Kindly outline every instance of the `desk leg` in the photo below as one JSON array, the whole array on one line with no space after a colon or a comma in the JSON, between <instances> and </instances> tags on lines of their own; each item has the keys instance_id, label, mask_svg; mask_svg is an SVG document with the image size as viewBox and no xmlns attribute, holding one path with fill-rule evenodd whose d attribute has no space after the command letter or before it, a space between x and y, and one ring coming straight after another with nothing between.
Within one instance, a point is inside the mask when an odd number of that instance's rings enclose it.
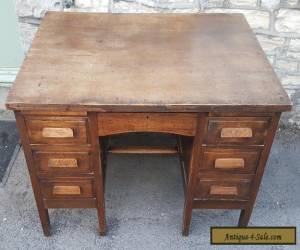
<instances>
[{"instance_id":1,"label":"desk leg","mask_svg":"<svg viewBox=\"0 0 300 250\"><path fill-rule=\"evenodd\" d=\"M101 235L105 235L106 231L105 209L104 188L104 174L103 157L102 147L102 143L99 142L98 132L98 128L97 113L89 113L88 116L89 121L90 137L92 148L92 152L93 166L95 173L96 196L97 200L97 206L100 234Z\"/></svg>"},{"instance_id":2,"label":"desk leg","mask_svg":"<svg viewBox=\"0 0 300 250\"><path fill-rule=\"evenodd\" d=\"M25 122L23 117L20 113L16 112L15 113L16 121L19 131L23 149L25 156L26 161L29 172L33 190L37 206L40 219L44 235L46 236L50 236L50 222L49 218L48 209L46 209L44 205L40 188L38 183L38 179L34 168L34 162L32 152L29 145L29 141L26 127Z\"/></svg>"},{"instance_id":3,"label":"desk leg","mask_svg":"<svg viewBox=\"0 0 300 250\"><path fill-rule=\"evenodd\" d=\"M252 212L260 185L264 172L268 158L273 142L276 132L278 125L280 119L281 113L276 113L272 118L270 123L270 127L268 130L265 141L265 145L261 154L261 156L257 169L255 177L254 177L252 186L251 191L249 204L246 208L242 210L239 219L238 226L241 227L245 227L248 225Z\"/></svg>"},{"instance_id":4,"label":"desk leg","mask_svg":"<svg viewBox=\"0 0 300 250\"><path fill-rule=\"evenodd\" d=\"M252 213L253 206L252 206L241 210L241 211L238 224L239 227L247 227L248 224Z\"/></svg>"},{"instance_id":5,"label":"desk leg","mask_svg":"<svg viewBox=\"0 0 300 250\"><path fill-rule=\"evenodd\" d=\"M101 138L100 139L99 143L101 150L101 160L103 175L104 191L105 194L105 184L106 180L107 164L107 152L108 138L103 137Z\"/></svg>"},{"instance_id":6,"label":"desk leg","mask_svg":"<svg viewBox=\"0 0 300 250\"><path fill-rule=\"evenodd\" d=\"M185 202L184 208L183 223L183 230L182 234L188 237L190 224L192 213L194 197L194 192L195 186L197 179L197 175L200 162L202 153L202 143L205 131L206 117L206 113L201 113L198 117L196 134L194 138L193 143L190 161L188 181L187 184Z\"/></svg>"}]
</instances>

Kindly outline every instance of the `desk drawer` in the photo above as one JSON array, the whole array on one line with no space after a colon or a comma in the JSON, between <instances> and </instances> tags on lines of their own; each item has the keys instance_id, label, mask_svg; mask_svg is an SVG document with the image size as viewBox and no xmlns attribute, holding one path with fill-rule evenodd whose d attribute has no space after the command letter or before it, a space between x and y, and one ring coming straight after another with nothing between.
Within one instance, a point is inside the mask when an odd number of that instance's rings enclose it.
<instances>
[{"instance_id":1,"label":"desk drawer","mask_svg":"<svg viewBox=\"0 0 300 250\"><path fill-rule=\"evenodd\" d=\"M270 117L211 117L208 121L207 133L204 141L206 145L207 144L217 145L221 144L256 145L263 145L267 131L270 121Z\"/></svg>"},{"instance_id":2,"label":"desk drawer","mask_svg":"<svg viewBox=\"0 0 300 250\"><path fill-rule=\"evenodd\" d=\"M81 173L92 173L93 171L91 165L91 157L90 152L50 152L36 151L32 154L34 155L35 163L38 172L54 175L69 175Z\"/></svg>"},{"instance_id":3,"label":"desk drawer","mask_svg":"<svg viewBox=\"0 0 300 250\"><path fill-rule=\"evenodd\" d=\"M87 129L87 118L75 117L36 117L26 117L26 127L27 125L29 139L31 144L84 144L88 142Z\"/></svg>"},{"instance_id":4,"label":"desk drawer","mask_svg":"<svg viewBox=\"0 0 300 250\"><path fill-rule=\"evenodd\" d=\"M217 173L238 173L255 174L256 170L259 160L261 151L258 149L239 149L217 148L205 148L204 150L203 159L200 165L200 171L213 171Z\"/></svg>"},{"instance_id":5,"label":"desk drawer","mask_svg":"<svg viewBox=\"0 0 300 250\"><path fill-rule=\"evenodd\" d=\"M105 136L109 135L125 133L134 132L156 132L176 134L187 136L191 136L195 135L196 131L197 123L197 113L98 113L98 132L99 136Z\"/></svg>"},{"instance_id":6,"label":"desk drawer","mask_svg":"<svg viewBox=\"0 0 300 250\"><path fill-rule=\"evenodd\" d=\"M47 199L68 198L91 198L95 196L94 183L93 179L89 178L61 178L59 179L53 179L41 180L41 182L40 183L43 197Z\"/></svg>"},{"instance_id":7,"label":"desk drawer","mask_svg":"<svg viewBox=\"0 0 300 250\"><path fill-rule=\"evenodd\" d=\"M247 200L249 199L251 184L251 178L242 178L231 176L225 177L227 176L221 176L218 178L200 177L197 184L196 195L194 196L198 199L219 200Z\"/></svg>"}]
</instances>

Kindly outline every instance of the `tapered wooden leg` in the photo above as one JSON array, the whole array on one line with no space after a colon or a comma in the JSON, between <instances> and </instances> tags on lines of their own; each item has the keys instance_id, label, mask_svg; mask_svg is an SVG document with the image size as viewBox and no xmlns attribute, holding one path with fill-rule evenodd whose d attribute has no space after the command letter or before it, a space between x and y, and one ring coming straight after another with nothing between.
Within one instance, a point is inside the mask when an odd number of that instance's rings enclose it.
<instances>
[{"instance_id":1,"label":"tapered wooden leg","mask_svg":"<svg viewBox=\"0 0 300 250\"><path fill-rule=\"evenodd\" d=\"M104 138L100 138L99 145L101 145L101 161L103 173L103 178L104 188L104 192L105 190L105 185L107 165L107 149L108 139L103 137Z\"/></svg>"},{"instance_id":2,"label":"tapered wooden leg","mask_svg":"<svg viewBox=\"0 0 300 250\"><path fill-rule=\"evenodd\" d=\"M97 207L99 227L99 231L100 235L105 235L106 233L105 207L104 190L104 171L103 160L102 143L99 142L98 135L98 126L97 113L90 113L88 114L89 120L90 135L91 140L92 152L93 166L95 173L96 199L97 197Z\"/></svg>"},{"instance_id":3,"label":"tapered wooden leg","mask_svg":"<svg viewBox=\"0 0 300 250\"><path fill-rule=\"evenodd\" d=\"M248 225L252 212L252 206L249 208L242 209L240 215L238 225L240 227L246 227Z\"/></svg>"},{"instance_id":4,"label":"tapered wooden leg","mask_svg":"<svg viewBox=\"0 0 300 250\"><path fill-rule=\"evenodd\" d=\"M43 232L45 236L50 236L51 232L50 234L50 221L48 211L48 209L40 208L42 209L38 209L40 219L42 226Z\"/></svg>"},{"instance_id":5,"label":"tapered wooden leg","mask_svg":"<svg viewBox=\"0 0 300 250\"><path fill-rule=\"evenodd\" d=\"M50 231L50 221L49 216L48 209L45 208L43 202L42 197L39 186L38 187L38 182L37 178L35 174L31 172L30 175L32 186L37 206L41 224L42 226L43 232L45 236L50 236L51 232ZM27 160L29 160L30 156L25 154ZM24 147L24 151L25 153L25 148Z\"/></svg>"},{"instance_id":6,"label":"tapered wooden leg","mask_svg":"<svg viewBox=\"0 0 300 250\"><path fill-rule=\"evenodd\" d=\"M184 209L183 220L183 230L182 234L185 236L188 236L192 214L193 205L194 197L194 190L197 179L198 170L202 153L202 144L204 129L204 127L206 123L205 114L199 114L197 124L197 128L195 136L193 140L193 143L191 152L189 170L189 174L187 184L186 193L186 197Z\"/></svg>"},{"instance_id":7,"label":"tapered wooden leg","mask_svg":"<svg viewBox=\"0 0 300 250\"><path fill-rule=\"evenodd\" d=\"M257 168L257 171L252 184L250 199L250 204L246 208L241 211L238 224L239 227L245 227L248 225L256 198L257 194L266 165L271 148L274 138L281 114L280 113L276 113L272 118L265 140L265 145L263 150L261 154L261 158Z\"/></svg>"},{"instance_id":8,"label":"tapered wooden leg","mask_svg":"<svg viewBox=\"0 0 300 250\"><path fill-rule=\"evenodd\" d=\"M192 207L191 205L187 205L187 202L184 209L183 220L183 228L182 232L183 236L187 236L189 235L189 231L190 225L192 214Z\"/></svg>"},{"instance_id":9,"label":"tapered wooden leg","mask_svg":"<svg viewBox=\"0 0 300 250\"><path fill-rule=\"evenodd\" d=\"M106 235L106 226L105 213L104 206L99 206L97 210L98 211L98 215L99 229L99 234L102 236Z\"/></svg>"},{"instance_id":10,"label":"tapered wooden leg","mask_svg":"<svg viewBox=\"0 0 300 250\"><path fill-rule=\"evenodd\" d=\"M36 174L32 152L31 150L24 118L19 112L15 112L16 121L19 132L26 161L31 181L35 199L43 231L44 235L46 236L50 236L50 221L48 211L45 207L43 201L41 191L38 182L38 178Z\"/></svg>"}]
</instances>

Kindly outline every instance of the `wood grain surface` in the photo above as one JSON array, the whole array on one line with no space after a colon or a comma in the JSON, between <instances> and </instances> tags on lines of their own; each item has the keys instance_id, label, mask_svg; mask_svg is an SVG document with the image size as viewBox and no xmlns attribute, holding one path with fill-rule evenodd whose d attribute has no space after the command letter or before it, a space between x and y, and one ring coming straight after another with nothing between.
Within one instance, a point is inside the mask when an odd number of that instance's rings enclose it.
<instances>
[{"instance_id":1,"label":"wood grain surface","mask_svg":"<svg viewBox=\"0 0 300 250\"><path fill-rule=\"evenodd\" d=\"M238 14L120 14L48 12L43 20L6 103L8 108L21 110L32 109L82 111L148 112L215 111L285 111L291 109L290 101L244 17Z\"/></svg>"}]
</instances>

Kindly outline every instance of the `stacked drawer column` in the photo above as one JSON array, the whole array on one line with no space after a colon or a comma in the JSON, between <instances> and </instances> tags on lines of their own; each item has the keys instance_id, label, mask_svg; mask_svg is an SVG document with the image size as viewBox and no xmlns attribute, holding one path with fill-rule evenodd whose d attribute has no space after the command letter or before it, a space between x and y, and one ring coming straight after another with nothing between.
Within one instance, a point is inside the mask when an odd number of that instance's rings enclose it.
<instances>
[{"instance_id":1,"label":"stacked drawer column","mask_svg":"<svg viewBox=\"0 0 300 250\"><path fill-rule=\"evenodd\" d=\"M15 112L17 123L19 129L32 184L39 213L45 236L50 234L50 224L47 208L97 208L101 235L105 233L104 194L104 187L100 154L99 142L97 132L97 117L94 113L87 114L84 112L51 113L53 112Z\"/></svg>"},{"instance_id":2,"label":"stacked drawer column","mask_svg":"<svg viewBox=\"0 0 300 250\"><path fill-rule=\"evenodd\" d=\"M241 213L238 226L247 226L249 221L258 190L274 137L280 116L280 114L256 114L214 113L210 113L205 116L201 116L198 122L200 131L195 135L191 148L190 161L185 163L188 167L189 175L187 179L186 203L184 213L183 234L188 235L192 208L231 209L241 209Z\"/></svg>"}]
</instances>

